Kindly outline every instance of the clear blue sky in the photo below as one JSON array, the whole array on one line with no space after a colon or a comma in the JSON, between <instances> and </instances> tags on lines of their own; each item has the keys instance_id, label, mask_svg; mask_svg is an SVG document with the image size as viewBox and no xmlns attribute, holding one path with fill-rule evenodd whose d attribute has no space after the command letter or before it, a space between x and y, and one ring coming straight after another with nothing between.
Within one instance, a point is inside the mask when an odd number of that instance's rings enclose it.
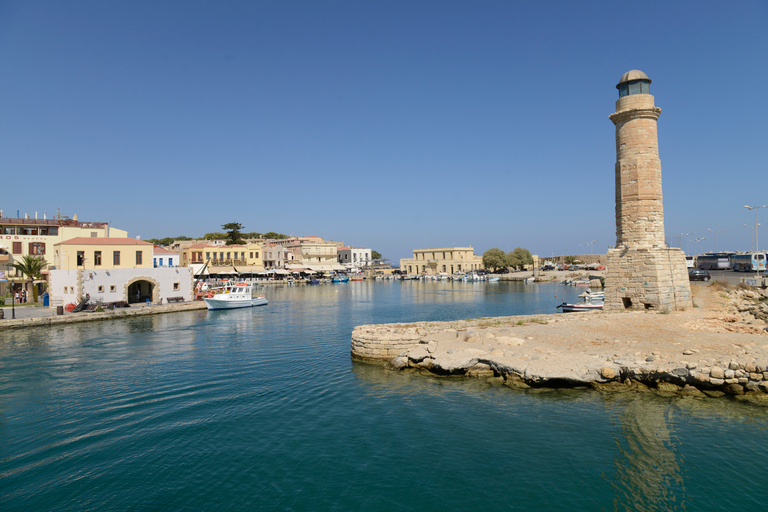
<instances>
[{"instance_id":1,"label":"clear blue sky","mask_svg":"<svg viewBox=\"0 0 768 512\"><path fill-rule=\"evenodd\" d=\"M63 1L5 0L0 7L0 206L8 216L57 211L83 220L106 221L144 239L220 231L223 223L240 222L250 231L319 236L374 249L396 262L421 247L472 245L479 254L494 246L508 251L520 245L540 255L604 251L615 242L614 193L614 127L607 116L615 110L616 84L626 70L641 69L654 81L650 89L662 111L659 128L667 238L692 231L706 250L715 250L715 229L720 249L751 249L755 216L742 206L768 204L768 93L768 1L561 2L471 1ZM758 212L764 247L768 248L768 208Z\"/></svg>"}]
</instances>

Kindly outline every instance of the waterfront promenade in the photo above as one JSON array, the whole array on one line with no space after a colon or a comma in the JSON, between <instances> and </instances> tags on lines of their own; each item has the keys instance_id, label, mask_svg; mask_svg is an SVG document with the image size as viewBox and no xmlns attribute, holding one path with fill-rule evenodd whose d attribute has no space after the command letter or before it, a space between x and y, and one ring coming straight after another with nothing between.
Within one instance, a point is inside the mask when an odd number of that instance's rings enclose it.
<instances>
[{"instance_id":1,"label":"waterfront promenade","mask_svg":"<svg viewBox=\"0 0 768 512\"><path fill-rule=\"evenodd\" d=\"M366 325L356 327L352 333L351 350L353 359L371 362L384 362L397 369L413 369L435 375L459 375L503 378L506 384L522 387L608 387L629 389L650 388L660 391L690 394L768 396L768 335L765 322L754 315L764 318L766 292L722 288L695 284L694 288L695 308L679 312L640 311L596 312L526 316L485 318L444 322L419 322L407 324Z\"/></svg>"},{"instance_id":2,"label":"waterfront promenade","mask_svg":"<svg viewBox=\"0 0 768 512\"><path fill-rule=\"evenodd\" d=\"M134 304L128 308L122 308L100 312L82 312L74 313L66 312L62 315L56 315L56 308L28 305L15 307L15 319L12 319L12 309L8 307L3 308L4 314L4 319L0 320L0 329L19 328L38 326L43 326L115 319L202 309L206 309L205 302L200 301L161 305Z\"/></svg>"}]
</instances>

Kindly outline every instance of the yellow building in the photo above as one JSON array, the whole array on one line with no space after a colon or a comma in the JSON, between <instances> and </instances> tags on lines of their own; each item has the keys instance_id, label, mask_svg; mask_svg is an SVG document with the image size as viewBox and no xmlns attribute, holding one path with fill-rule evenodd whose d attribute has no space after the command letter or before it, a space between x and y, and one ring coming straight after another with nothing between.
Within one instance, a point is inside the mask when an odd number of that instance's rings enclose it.
<instances>
[{"instance_id":1,"label":"yellow building","mask_svg":"<svg viewBox=\"0 0 768 512\"><path fill-rule=\"evenodd\" d=\"M5 218L0 210L0 270L5 272L10 281L17 283L18 288L24 280L10 265L28 255L42 258L48 263L48 267L43 271L43 276L47 277L49 270L55 269L53 258L54 245L63 241L79 237L97 238L114 237L127 237L127 231L114 228L105 222L79 222L76 215L71 219L60 216L49 220L45 215L43 219L31 218ZM4 283L0 283L0 293L5 293Z\"/></svg>"},{"instance_id":2,"label":"yellow building","mask_svg":"<svg viewBox=\"0 0 768 512\"><path fill-rule=\"evenodd\" d=\"M482 258L474 254L473 247L463 247L414 249L414 258L400 259L400 269L410 274L419 274L436 275L441 273L452 274L456 272L466 272L483 269Z\"/></svg>"},{"instance_id":3,"label":"yellow building","mask_svg":"<svg viewBox=\"0 0 768 512\"><path fill-rule=\"evenodd\" d=\"M131 238L117 238L113 237L105 238L78 237L54 244L54 265L56 269L66 270L89 269L153 268L154 244Z\"/></svg>"}]
</instances>

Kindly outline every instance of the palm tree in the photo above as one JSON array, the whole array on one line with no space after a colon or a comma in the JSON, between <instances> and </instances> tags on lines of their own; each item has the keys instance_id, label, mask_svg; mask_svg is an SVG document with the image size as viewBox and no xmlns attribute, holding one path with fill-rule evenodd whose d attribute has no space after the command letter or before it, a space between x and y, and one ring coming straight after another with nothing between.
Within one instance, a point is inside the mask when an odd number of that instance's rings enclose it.
<instances>
[{"instance_id":1,"label":"palm tree","mask_svg":"<svg viewBox=\"0 0 768 512\"><path fill-rule=\"evenodd\" d=\"M25 290L29 284L33 284L34 280L42 278L42 270L49 264L41 257L35 257L28 255L24 255L19 262L10 265L19 272L26 276ZM33 294L33 302L37 302L37 288L33 286L32 290Z\"/></svg>"}]
</instances>

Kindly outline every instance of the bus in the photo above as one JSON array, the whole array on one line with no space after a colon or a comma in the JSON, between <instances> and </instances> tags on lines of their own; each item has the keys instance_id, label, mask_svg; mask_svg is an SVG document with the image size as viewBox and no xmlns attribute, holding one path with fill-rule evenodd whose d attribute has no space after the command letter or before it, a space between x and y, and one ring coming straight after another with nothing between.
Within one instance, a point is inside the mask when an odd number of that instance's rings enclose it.
<instances>
[{"instance_id":1,"label":"bus","mask_svg":"<svg viewBox=\"0 0 768 512\"><path fill-rule=\"evenodd\" d=\"M766 271L766 253L748 253L746 254L735 254L731 256L731 268L735 271Z\"/></svg>"},{"instance_id":2,"label":"bus","mask_svg":"<svg viewBox=\"0 0 768 512\"><path fill-rule=\"evenodd\" d=\"M692 256L685 256L686 263L686 267L689 269L695 268L694 261L694 257Z\"/></svg>"},{"instance_id":3,"label":"bus","mask_svg":"<svg viewBox=\"0 0 768 512\"><path fill-rule=\"evenodd\" d=\"M696 258L698 268L706 270L726 270L730 269L730 254L722 253L716 253L712 254L707 254L701 255Z\"/></svg>"}]
</instances>

